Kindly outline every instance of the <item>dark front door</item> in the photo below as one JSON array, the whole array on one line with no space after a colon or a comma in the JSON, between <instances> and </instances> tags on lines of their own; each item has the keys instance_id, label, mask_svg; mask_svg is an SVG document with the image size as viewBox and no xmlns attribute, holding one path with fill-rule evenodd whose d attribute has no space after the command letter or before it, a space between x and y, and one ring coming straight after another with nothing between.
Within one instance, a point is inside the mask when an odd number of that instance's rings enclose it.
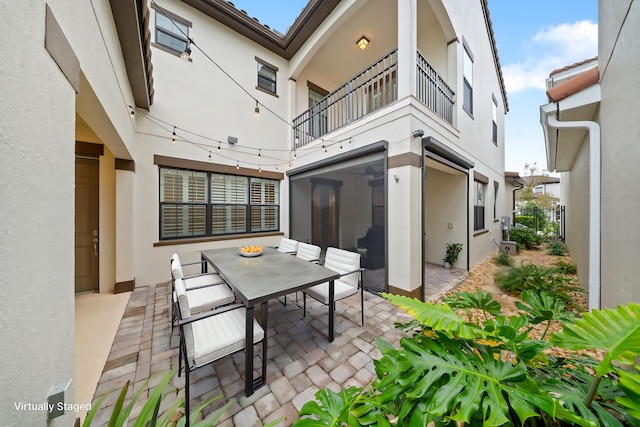
<instances>
[{"instance_id":1,"label":"dark front door","mask_svg":"<svg viewBox=\"0 0 640 427\"><path fill-rule=\"evenodd\" d=\"M339 247L339 238L338 234L339 226L339 189L342 183L340 181L320 180L312 180L312 243L324 249L328 247Z\"/></svg>"},{"instance_id":2,"label":"dark front door","mask_svg":"<svg viewBox=\"0 0 640 427\"><path fill-rule=\"evenodd\" d=\"M76 161L75 174L75 292L97 291L99 287L99 238L98 234L99 226L99 158L88 158L78 157Z\"/></svg>"}]
</instances>

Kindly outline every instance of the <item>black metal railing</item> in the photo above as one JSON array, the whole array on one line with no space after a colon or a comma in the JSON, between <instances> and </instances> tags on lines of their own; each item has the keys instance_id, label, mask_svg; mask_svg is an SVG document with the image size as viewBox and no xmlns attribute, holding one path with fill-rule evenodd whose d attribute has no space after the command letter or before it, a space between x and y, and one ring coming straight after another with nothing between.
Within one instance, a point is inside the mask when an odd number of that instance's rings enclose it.
<instances>
[{"instance_id":1,"label":"black metal railing","mask_svg":"<svg viewBox=\"0 0 640 427\"><path fill-rule=\"evenodd\" d=\"M325 97L316 104L297 117L293 121L295 143L293 148L297 148L323 136L397 100L397 49L394 49Z\"/></svg>"},{"instance_id":2,"label":"black metal railing","mask_svg":"<svg viewBox=\"0 0 640 427\"><path fill-rule=\"evenodd\" d=\"M552 209L544 209L537 207L519 209L514 211L513 223L516 227L523 226L534 229L537 233L542 234L548 237L557 238L563 240L565 239L565 206L558 206Z\"/></svg>"},{"instance_id":3,"label":"black metal railing","mask_svg":"<svg viewBox=\"0 0 640 427\"><path fill-rule=\"evenodd\" d=\"M421 53L417 51L416 97L429 108L448 122L453 125L453 113L455 93L448 85L441 76L429 63Z\"/></svg>"}]
</instances>

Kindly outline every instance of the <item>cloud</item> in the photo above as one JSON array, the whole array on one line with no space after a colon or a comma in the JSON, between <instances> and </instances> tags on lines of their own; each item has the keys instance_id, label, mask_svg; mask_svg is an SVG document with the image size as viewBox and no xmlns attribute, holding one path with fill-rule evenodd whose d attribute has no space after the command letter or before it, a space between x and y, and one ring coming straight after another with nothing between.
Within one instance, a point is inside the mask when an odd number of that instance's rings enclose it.
<instances>
[{"instance_id":1,"label":"cloud","mask_svg":"<svg viewBox=\"0 0 640 427\"><path fill-rule=\"evenodd\" d=\"M508 64L502 68L507 92L512 93L532 88L545 90L545 81L551 71L596 56L598 43L598 24L588 20L584 20L573 23L566 23L545 28L537 33L526 48L528 53L526 61Z\"/></svg>"}]
</instances>

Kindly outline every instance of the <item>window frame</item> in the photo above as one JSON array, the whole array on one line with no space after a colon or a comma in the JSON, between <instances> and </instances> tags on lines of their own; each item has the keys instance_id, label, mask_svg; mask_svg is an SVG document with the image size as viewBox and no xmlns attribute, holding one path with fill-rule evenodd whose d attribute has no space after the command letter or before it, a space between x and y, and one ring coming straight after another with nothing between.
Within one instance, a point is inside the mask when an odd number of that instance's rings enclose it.
<instances>
[{"instance_id":1,"label":"window frame","mask_svg":"<svg viewBox=\"0 0 640 427\"><path fill-rule=\"evenodd\" d=\"M474 219L473 217L474 225L474 232L479 232L486 229L486 206L487 186L489 182L488 177L479 173L474 170Z\"/></svg>"},{"instance_id":2,"label":"window frame","mask_svg":"<svg viewBox=\"0 0 640 427\"><path fill-rule=\"evenodd\" d=\"M203 170L160 164L156 161L158 165L158 199L159 211L158 236L160 242L167 242L198 238L227 238L240 235L259 234L280 231L280 198L281 180L274 176L257 176L253 173L247 174L234 174L227 171ZM205 201L164 201L163 186L163 178L169 170L188 176L189 173L205 177L204 191ZM167 235L165 228L166 223L163 219L163 212L167 206L200 206L205 205L204 220L204 233L196 234L183 234ZM214 201L212 178L222 176L226 179L240 180L244 179L244 187L245 201L240 203L236 200L226 200L226 193L224 202ZM222 227L224 232L214 234L214 211L221 206L244 206L243 220L244 228L240 229L229 227L228 223L238 220L233 214L224 213L225 222ZM273 186L273 194L268 197L264 195L265 189L261 187L260 203L254 202L255 191L252 193L253 187L256 183ZM257 217L260 221L261 226L256 228L253 223ZM270 211L274 214L266 220L266 211ZM256 208L260 209L261 214L255 217ZM191 230L190 223L184 229ZM261 224L271 224L267 228ZM224 164L223 169L229 169Z\"/></svg>"},{"instance_id":3,"label":"window frame","mask_svg":"<svg viewBox=\"0 0 640 427\"><path fill-rule=\"evenodd\" d=\"M278 97L277 92L278 85L277 84L277 76L279 69L275 66L264 60L256 56L255 58L257 65L257 74L256 89L274 96ZM273 80L264 75L260 73L262 67L273 71ZM266 87L260 86L261 78L262 77L263 81L267 81L273 85L273 90Z\"/></svg>"},{"instance_id":4,"label":"window frame","mask_svg":"<svg viewBox=\"0 0 640 427\"><path fill-rule=\"evenodd\" d=\"M463 98L462 107L469 115L473 117L473 70L474 58L470 48L463 36Z\"/></svg>"},{"instance_id":5,"label":"window frame","mask_svg":"<svg viewBox=\"0 0 640 427\"><path fill-rule=\"evenodd\" d=\"M498 143L498 108L497 101L494 95L492 95L492 140L493 142L497 147Z\"/></svg>"},{"instance_id":6,"label":"window frame","mask_svg":"<svg viewBox=\"0 0 640 427\"><path fill-rule=\"evenodd\" d=\"M190 28L192 28L192 24L191 22L155 5L152 3L150 7L156 11L154 19L154 40L151 45L176 56L180 57L184 51L184 49L188 44L190 36ZM165 17L165 14L172 20L179 24L184 25L186 29L186 38L185 36L174 23L171 27L175 27L178 31L172 31L165 28L158 27L158 16ZM160 42L158 38L158 31L184 44L184 46L180 51L172 47Z\"/></svg>"}]
</instances>

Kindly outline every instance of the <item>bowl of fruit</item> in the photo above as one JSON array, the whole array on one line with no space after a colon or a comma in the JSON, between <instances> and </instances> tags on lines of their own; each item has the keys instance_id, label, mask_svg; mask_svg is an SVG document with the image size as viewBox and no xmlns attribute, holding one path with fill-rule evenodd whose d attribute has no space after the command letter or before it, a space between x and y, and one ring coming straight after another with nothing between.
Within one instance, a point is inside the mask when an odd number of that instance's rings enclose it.
<instances>
[{"instance_id":1,"label":"bowl of fruit","mask_svg":"<svg viewBox=\"0 0 640 427\"><path fill-rule=\"evenodd\" d=\"M262 250L262 246L247 245L240 248L239 249L240 255L241 255L245 257L255 257L261 255L263 251Z\"/></svg>"}]
</instances>

